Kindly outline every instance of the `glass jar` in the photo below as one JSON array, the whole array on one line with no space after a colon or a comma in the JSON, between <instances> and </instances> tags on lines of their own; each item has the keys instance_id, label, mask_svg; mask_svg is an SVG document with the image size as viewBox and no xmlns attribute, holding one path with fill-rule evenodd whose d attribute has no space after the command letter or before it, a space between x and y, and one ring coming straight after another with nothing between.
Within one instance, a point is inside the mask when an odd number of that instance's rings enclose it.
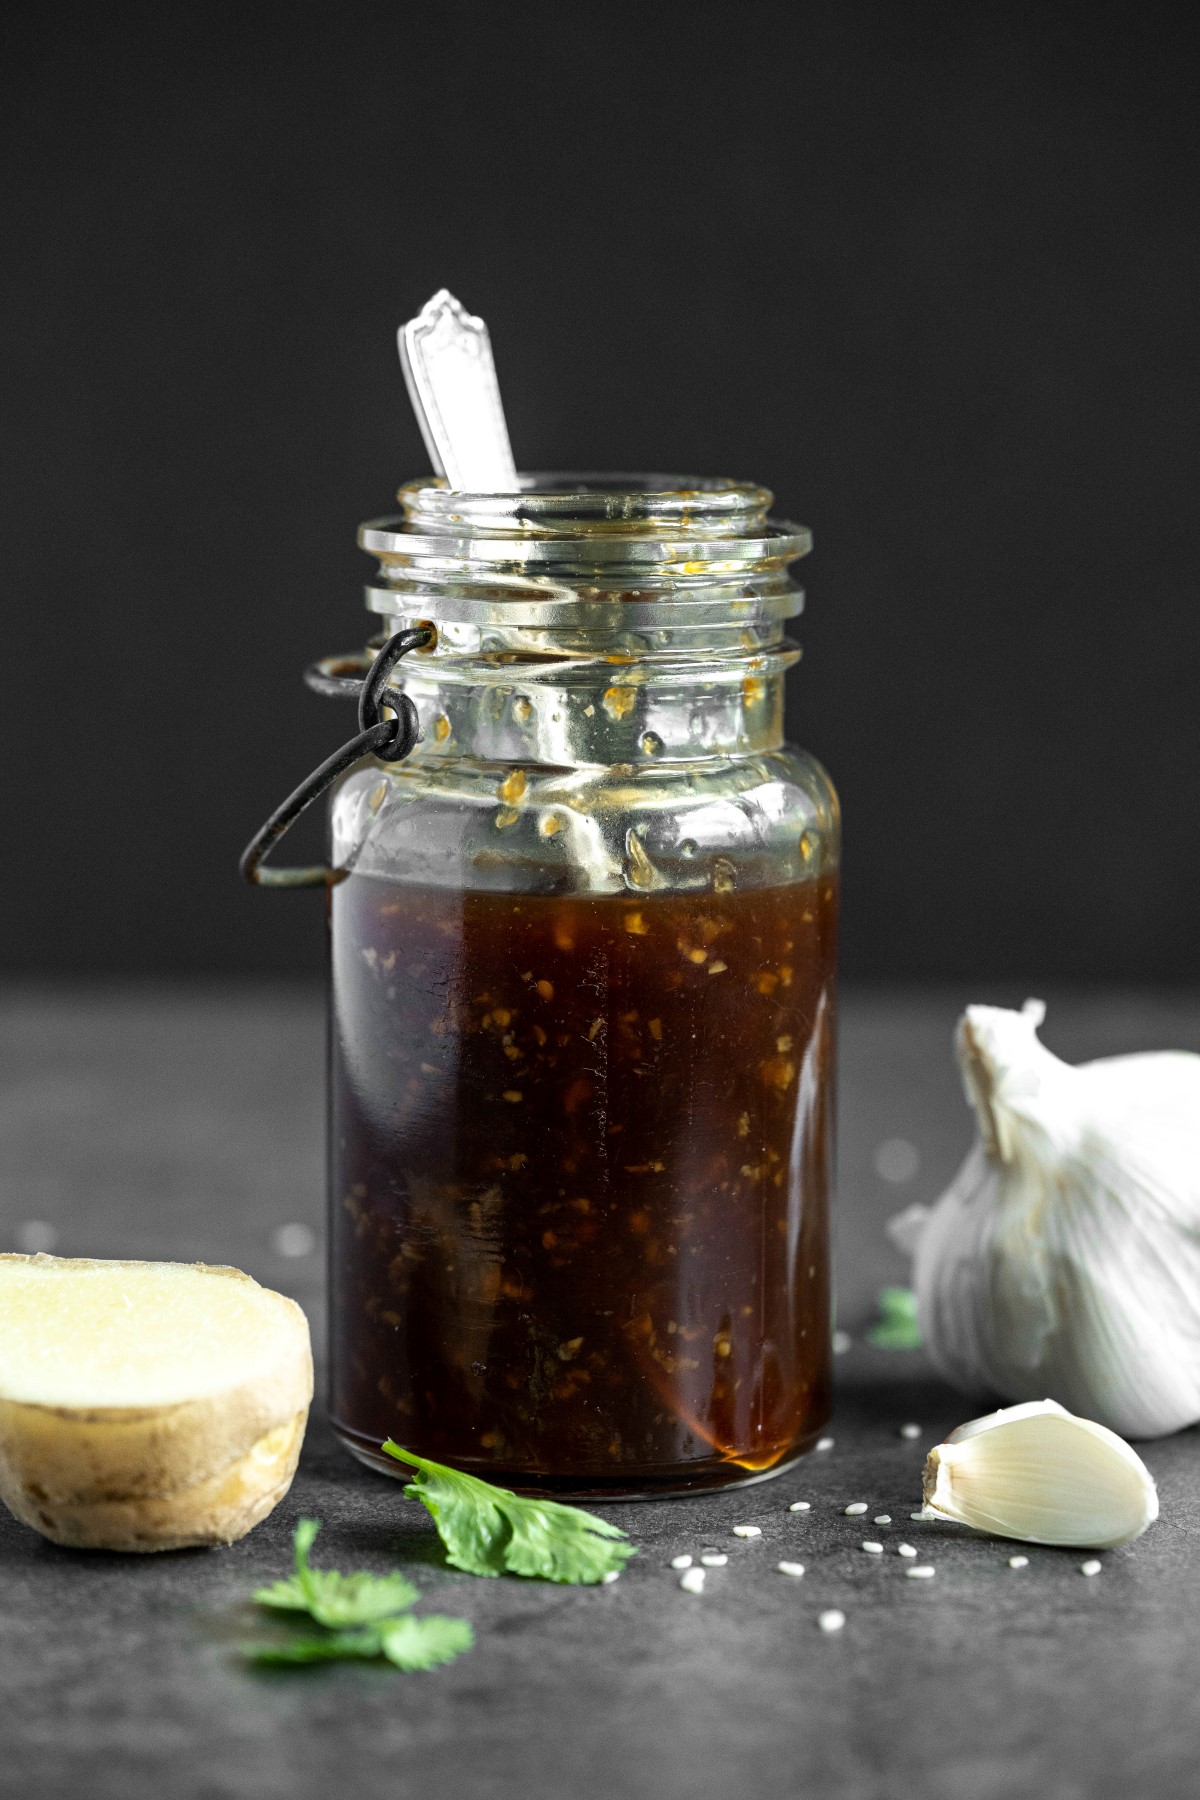
<instances>
[{"instance_id":1,"label":"glass jar","mask_svg":"<svg viewBox=\"0 0 1200 1800\"><path fill-rule=\"evenodd\" d=\"M332 863L349 872L331 891L331 1413L341 1439L373 1468L403 1474L378 1448L388 1435L417 1452L523 1490L609 1497L691 1491L755 1479L789 1465L822 1431L830 1406L829 1196L833 1140L839 810L830 780L812 757L783 743L783 676L800 654L783 630L803 602L787 566L811 546L807 530L767 518L771 495L757 486L656 477L527 477L520 496L466 496L431 480L401 489L403 516L364 524L358 541L380 561L367 601L387 627L432 623L437 641L399 670L423 732L407 761L358 765L333 794Z\"/></svg>"}]
</instances>

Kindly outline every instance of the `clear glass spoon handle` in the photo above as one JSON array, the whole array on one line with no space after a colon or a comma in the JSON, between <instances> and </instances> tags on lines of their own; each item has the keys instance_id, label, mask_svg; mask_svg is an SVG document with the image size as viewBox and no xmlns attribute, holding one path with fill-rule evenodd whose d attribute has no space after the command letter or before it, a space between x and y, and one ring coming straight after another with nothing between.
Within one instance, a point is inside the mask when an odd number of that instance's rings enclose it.
<instances>
[{"instance_id":1,"label":"clear glass spoon handle","mask_svg":"<svg viewBox=\"0 0 1200 1800\"><path fill-rule=\"evenodd\" d=\"M447 289L441 289L398 332L399 351L408 391L432 462L454 490L478 493L514 493L520 490L506 425L487 327L483 319L470 315Z\"/></svg>"}]
</instances>

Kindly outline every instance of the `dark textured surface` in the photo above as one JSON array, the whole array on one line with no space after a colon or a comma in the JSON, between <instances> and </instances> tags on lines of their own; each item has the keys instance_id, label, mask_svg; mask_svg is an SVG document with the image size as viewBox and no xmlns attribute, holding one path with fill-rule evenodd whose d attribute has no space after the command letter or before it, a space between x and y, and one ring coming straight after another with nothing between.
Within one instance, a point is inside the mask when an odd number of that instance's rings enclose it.
<instances>
[{"instance_id":1,"label":"dark textured surface","mask_svg":"<svg viewBox=\"0 0 1200 1800\"><path fill-rule=\"evenodd\" d=\"M845 1010L839 1304L856 1344L840 1361L834 1448L774 1481L725 1497L614 1508L642 1552L615 1587L587 1590L474 1579L445 1568L423 1511L343 1456L317 1415L293 1492L270 1520L235 1548L140 1559L64 1552L0 1517L0 1793L29 1800L75 1793L91 1800L356 1795L672 1800L737 1792L873 1800L918 1794L931 1800L1097 1800L1196 1793L1198 1434L1144 1447L1161 1489L1162 1519L1138 1545L1107 1554L1099 1579L1083 1579L1077 1554L1031 1549L1028 1570L1007 1569L1008 1546L911 1520L926 1445L963 1417L962 1403L929 1377L920 1356L874 1352L859 1339L877 1285L905 1273L881 1232L896 1206L935 1194L970 1139L948 1042L960 994L852 1000ZM320 1006L306 994L247 992L122 995L8 994L0 1034L0 1248L16 1247L30 1220L58 1229L57 1251L235 1261L302 1300L321 1339L320 1255L281 1256L273 1235L286 1222L319 1225L322 1098ZM246 1670L235 1647L256 1626L247 1592L287 1563L290 1526L302 1511L325 1520L317 1560L384 1570L399 1556L437 1607L471 1617L479 1635L474 1654L430 1676L351 1666L278 1675ZM1052 999L1045 1040L1067 1057L1169 1045L1200 1049L1200 1003L1127 996ZM699 1599L679 1591L669 1556L714 1547L730 1554ZM916 1144L922 1166L912 1181L888 1185L872 1169L876 1145L893 1136ZM932 1582L909 1582L891 1546L909 1537L938 1568ZM841 1511L858 1498L895 1521L878 1529ZM825 1637L814 1620L829 1605L846 1611L845 1631ZM775 1573L781 1556L807 1563L800 1583ZM901 1442L896 1427L910 1417L924 1427L920 1443ZM732 1537L734 1522L761 1524L760 1541ZM882 1559L857 1548L866 1535L890 1546ZM794 1497L812 1500L808 1516L786 1511Z\"/></svg>"}]
</instances>

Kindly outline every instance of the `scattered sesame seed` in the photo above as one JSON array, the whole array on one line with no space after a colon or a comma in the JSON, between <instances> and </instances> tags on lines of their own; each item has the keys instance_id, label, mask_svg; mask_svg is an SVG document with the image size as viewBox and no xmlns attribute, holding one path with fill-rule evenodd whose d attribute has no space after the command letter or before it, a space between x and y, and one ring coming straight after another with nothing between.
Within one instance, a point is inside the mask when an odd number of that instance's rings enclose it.
<instances>
[{"instance_id":1,"label":"scattered sesame seed","mask_svg":"<svg viewBox=\"0 0 1200 1800\"><path fill-rule=\"evenodd\" d=\"M842 1355L848 1352L852 1347L853 1341L851 1335L845 1331L840 1329L834 1332L832 1340L832 1347L834 1355Z\"/></svg>"},{"instance_id":2,"label":"scattered sesame seed","mask_svg":"<svg viewBox=\"0 0 1200 1800\"><path fill-rule=\"evenodd\" d=\"M701 1568L690 1568L680 1577L680 1588L692 1594L699 1594L703 1592L705 1580L705 1571Z\"/></svg>"},{"instance_id":3,"label":"scattered sesame seed","mask_svg":"<svg viewBox=\"0 0 1200 1800\"><path fill-rule=\"evenodd\" d=\"M1014 1555L1008 1559L1008 1566L1013 1569L1023 1569L1029 1565L1029 1558L1023 1555Z\"/></svg>"},{"instance_id":4,"label":"scattered sesame seed","mask_svg":"<svg viewBox=\"0 0 1200 1800\"><path fill-rule=\"evenodd\" d=\"M788 1508L789 1512L796 1513L811 1510L811 1503L803 1500L799 1500L790 1504Z\"/></svg>"},{"instance_id":5,"label":"scattered sesame seed","mask_svg":"<svg viewBox=\"0 0 1200 1800\"><path fill-rule=\"evenodd\" d=\"M864 1514L868 1511L868 1507L867 1503L861 1502L857 1502L847 1505L844 1509L844 1513L848 1516L855 1516Z\"/></svg>"},{"instance_id":6,"label":"scattered sesame seed","mask_svg":"<svg viewBox=\"0 0 1200 1800\"><path fill-rule=\"evenodd\" d=\"M603 1575L603 1584L608 1585L615 1583L619 1579L620 1571L616 1570L610 1570Z\"/></svg>"},{"instance_id":7,"label":"scattered sesame seed","mask_svg":"<svg viewBox=\"0 0 1200 1800\"><path fill-rule=\"evenodd\" d=\"M924 1521L930 1516L925 1510L913 1512L909 1515L910 1519L919 1522Z\"/></svg>"},{"instance_id":8,"label":"scattered sesame seed","mask_svg":"<svg viewBox=\"0 0 1200 1800\"><path fill-rule=\"evenodd\" d=\"M815 1447L818 1452L823 1452L831 1450L834 1446L835 1439L831 1436L827 1436L819 1439Z\"/></svg>"},{"instance_id":9,"label":"scattered sesame seed","mask_svg":"<svg viewBox=\"0 0 1200 1800\"><path fill-rule=\"evenodd\" d=\"M762 1535L761 1528L756 1525L742 1524L733 1526L733 1534L742 1538L755 1538Z\"/></svg>"},{"instance_id":10,"label":"scattered sesame seed","mask_svg":"<svg viewBox=\"0 0 1200 1800\"><path fill-rule=\"evenodd\" d=\"M846 1621L844 1613L836 1609L829 1609L818 1616L817 1623L820 1630L827 1633L835 1632L842 1629Z\"/></svg>"},{"instance_id":11,"label":"scattered sesame seed","mask_svg":"<svg viewBox=\"0 0 1200 1800\"><path fill-rule=\"evenodd\" d=\"M932 1565L914 1565L906 1568L905 1573L908 1578L923 1579L933 1578L935 1571Z\"/></svg>"},{"instance_id":12,"label":"scattered sesame seed","mask_svg":"<svg viewBox=\"0 0 1200 1800\"><path fill-rule=\"evenodd\" d=\"M1080 1565L1080 1571L1084 1576L1091 1577L1100 1573L1102 1568L1101 1562L1097 1559L1089 1559Z\"/></svg>"},{"instance_id":13,"label":"scattered sesame seed","mask_svg":"<svg viewBox=\"0 0 1200 1800\"><path fill-rule=\"evenodd\" d=\"M805 1566L799 1562L791 1561L782 1561L777 1564L778 1571L787 1576L798 1579L804 1576Z\"/></svg>"},{"instance_id":14,"label":"scattered sesame seed","mask_svg":"<svg viewBox=\"0 0 1200 1800\"><path fill-rule=\"evenodd\" d=\"M36 1220L29 1220L18 1225L15 1234L15 1242L18 1249L27 1254L37 1254L53 1251L59 1240L59 1231L54 1225L46 1221Z\"/></svg>"},{"instance_id":15,"label":"scattered sesame seed","mask_svg":"<svg viewBox=\"0 0 1200 1800\"><path fill-rule=\"evenodd\" d=\"M891 1515L884 1513L874 1517L873 1522L877 1525L884 1526L892 1524Z\"/></svg>"},{"instance_id":16,"label":"scattered sesame seed","mask_svg":"<svg viewBox=\"0 0 1200 1800\"><path fill-rule=\"evenodd\" d=\"M921 1433L921 1429L919 1425L915 1423L905 1423L899 1427L899 1433L900 1437L906 1440L914 1440L920 1437Z\"/></svg>"},{"instance_id":17,"label":"scattered sesame seed","mask_svg":"<svg viewBox=\"0 0 1200 1800\"><path fill-rule=\"evenodd\" d=\"M901 1543L897 1548L897 1554L906 1558L915 1558L918 1554L917 1550L912 1546L906 1543Z\"/></svg>"},{"instance_id":18,"label":"scattered sesame seed","mask_svg":"<svg viewBox=\"0 0 1200 1800\"><path fill-rule=\"evenodd\" d=\"M272 1235L272 1246L279 1255L290 1258L298 1258L308 1256L316 1248L316 1235L309 1225L299 1222L279 1226Z\"/></svg>"},{"instance_id":19,"label":"scattered sesame seed","mask_svg":"<svg viewBox=\"0 0 1200 1800\"><path fill-rule=\"evenodd\" d=\"M900 1137L884 1139L876 1148L873 1159L876 1174L884 1181L894 1184L903 1184L911 1180L919 1170L921 1158L917 1146L908 1140Z\"/></svg>"},{"instance_id":20,"label":"scattered sesame seed","mask_svg":"<svg viewBox=\"0 0 1200 1800\"><path fill-rule=\"evenodd\" d=\"M867 1540L862 1542L861 1548L865 1552L872 1554L882 1555L883 1551L883 1545L879 1542Z\"/></svg>"},{"instance_id":21,"label":"scattered sesame seed","mask_svg":"<svg viewBox=\"0 0 1200 1800\"><path fill-rule=\"evenodd\" d=\"M728 1562L728 1554L714 1552L702 1554L700 1561L705 1568L717 1568L726 1566Z\"/></svg>"},{"instance_id":22,"label":"scattered sesame seed","mask_svg":"<svg viewBox=\"0 0 1200 1800\"><path fill-rule=\"evenodd\" d=\"M682 1570L690 1568L693 1562L692 1555L684 1553L676 1556L671 1561L671 1568L677 1570Z\"/></svg>"}]
</instances>

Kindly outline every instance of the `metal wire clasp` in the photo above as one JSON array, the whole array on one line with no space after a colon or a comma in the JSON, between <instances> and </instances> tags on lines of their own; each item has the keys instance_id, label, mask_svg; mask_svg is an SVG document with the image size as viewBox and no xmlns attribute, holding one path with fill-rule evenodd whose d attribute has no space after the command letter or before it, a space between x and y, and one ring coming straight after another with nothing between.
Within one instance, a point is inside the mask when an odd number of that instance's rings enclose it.
<instances>
[{"instance_id":1,"label":"metal wire clasp","mask_svg":"<svg viewBox=\"0 0 1200 1800\"><path fill-rule=\"evenodd\" d=\"M391 670L402 657L435 641L432 627L418 626L395 633L379 651L360 685L348 677L324 678L317 684L322 691L358 695L359 733L314 770L267 819L243 852L238 866L244 878L255 885L292 887L329 886L341 881L350 871L318 865L277 868L264 866L267 854L305 810L345 771L368 754L388 763L406 759L419 739L419 720L414 704L404 692L386 685ZM382 718L382 707L389 707L395 716Z\"/></svg>"}]
</instances>

